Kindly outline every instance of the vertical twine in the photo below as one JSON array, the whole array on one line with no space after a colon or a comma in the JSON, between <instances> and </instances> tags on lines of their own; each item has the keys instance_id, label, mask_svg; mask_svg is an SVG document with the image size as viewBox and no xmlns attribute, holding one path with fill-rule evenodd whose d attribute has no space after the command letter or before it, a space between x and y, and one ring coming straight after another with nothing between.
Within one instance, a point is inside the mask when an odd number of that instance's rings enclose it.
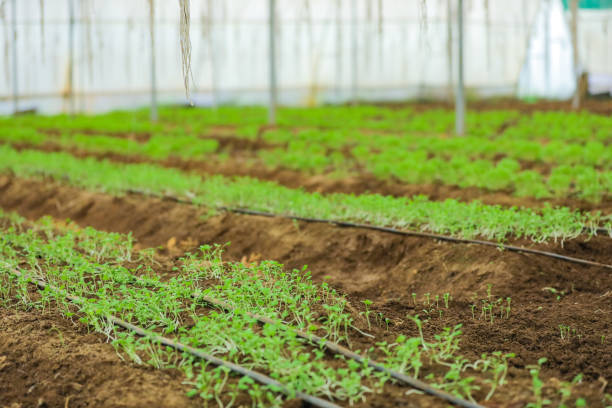
<instances>
[{"instance_id":1,"label":"vertical twine","mask_svg":"<svg viewBox=\"0 0 612 408\"><path fill-rule=\"evenodd\" d=\"M190 95L190 90L192 81L191 58L190 24L190 0L179 0L180 14L179 36L180 42L182 65L182 71L186 96L190 103L193 105Z\"/></svg>"}]
</instances>

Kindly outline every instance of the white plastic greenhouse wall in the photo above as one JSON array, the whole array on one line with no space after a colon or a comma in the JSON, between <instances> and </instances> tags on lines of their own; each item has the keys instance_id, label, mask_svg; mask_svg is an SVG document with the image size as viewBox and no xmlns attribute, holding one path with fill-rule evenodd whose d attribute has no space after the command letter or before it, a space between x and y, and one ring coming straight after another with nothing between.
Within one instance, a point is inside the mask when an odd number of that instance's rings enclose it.
<instances>
[{"instance_id":1,"label":"white plastic greenhouse wall","mask_svg":"<svg viewBox=\"0 0 612 408\"><path fill-rule=\"evenodd\" d=\"M349 100L354 97L365 100L393 100L420 97L449 97L456 63L456 0L277 0L278 27L276 37L278 46L279 98L281 103L301 105ZM73 94L76 110L96 111L145 105L149 102L150 80L149 12L148 0L16 0L16 73L12 69L14 45L11 0L0 0L0 37L3 44L0 56L0 113L11 113L15 77L21 109L34 108L44 112L56 112L68 109L68 95ZM265 103L267 99L268 73L268 0L191 0L192 63L194 86L192 97L195 104L234 103ZM465 78L469 93L484 95L515 95L527 55L535 62L543 56L527 50L542 3L561 0L465 0ZM156 55L160 103L185 103L178 36L179 9L177 0L156 0ZM579 34L581 66L589 72L612 76L612 12L580 10ZM69 86L69 5L72 1L75 10L73 84ZM569 69L554 63L551 69Z\"/></svg>"}]
</instances>

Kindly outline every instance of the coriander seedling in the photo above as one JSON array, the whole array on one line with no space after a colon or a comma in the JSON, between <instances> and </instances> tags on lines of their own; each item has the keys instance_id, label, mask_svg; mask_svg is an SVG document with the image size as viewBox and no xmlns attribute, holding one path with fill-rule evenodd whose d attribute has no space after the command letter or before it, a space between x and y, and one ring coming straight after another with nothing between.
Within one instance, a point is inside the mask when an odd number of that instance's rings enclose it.
<instances>
[{"instance_id":1,"label":"coriander seedling","mask_svg":"<svg viewBox=\"0 0 612 408\"><path fill-rule=\"evenodd\" d=\"M368 330L371 330L371 325L370 321L369 316L371 312L369 309L369 307L372 303L373 302L367 299L363 301L364 304L366 309L365 314L368 326Z\"/></svg>"},{"instance_id":2,"label":"coriander seedling","mask_svg":"<svg viewBox=\"0 0 612 408\"><path fill-rule=\"evenodd\" d=\"M450 293L444 293L443 297L446 310L447 309L449 308Z\"/></svg>"}]
</instances>

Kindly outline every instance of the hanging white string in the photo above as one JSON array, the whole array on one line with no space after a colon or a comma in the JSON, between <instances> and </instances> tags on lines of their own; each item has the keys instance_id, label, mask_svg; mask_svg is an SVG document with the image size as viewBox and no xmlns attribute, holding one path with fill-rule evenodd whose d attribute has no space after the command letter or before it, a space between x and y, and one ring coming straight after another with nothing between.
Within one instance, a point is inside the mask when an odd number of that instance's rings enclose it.
<instances>
[{"instance_id":1,"label":"hanging white string","mask_svg":"<svg viewBox=\"0 0 612 408\"><path fill-rule=\"evenodd\" d=\"M193 104L190 95L190 90L192 81L191 58L190 24L190 0L179 0L180 12L180 19L179 34L181 51L182 69L186 96L192 106Z\"/></svg>"}]
</instances>

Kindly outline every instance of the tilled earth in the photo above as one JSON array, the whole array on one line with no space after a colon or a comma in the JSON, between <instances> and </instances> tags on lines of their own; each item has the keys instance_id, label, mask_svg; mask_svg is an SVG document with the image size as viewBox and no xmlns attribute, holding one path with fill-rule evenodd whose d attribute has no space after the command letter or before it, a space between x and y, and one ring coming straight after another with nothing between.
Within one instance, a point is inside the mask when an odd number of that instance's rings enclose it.
<instances>
[{"instance_id":1,"label":"tilled earth","mask_svg":"<svg viewBox=\"0 0 612 408\"><path fill-rule=\"evenodd\" d=\"M270 218L221 213L211 217L206 209L165 200L129 195L118 197L67 187L49 180L27 180L0 175L0 207L33 219L47 215L103 230L134 234L139 248L158 247L160 256L173 260L203 244L232 242L226 249L226 259L247 262L270 259L284 263L289 269L308 265L315 281L325 280L349 297L357 320L365 299L373 301L372 310L392 320L390 330L372 329L378 340L390 340L399 333L417 335L415 326L405 316L426 313L422 304L425 297L449 293L454 297L443 316L431 316L423 328L427 337L446 327L463 324L462 352L469 360L496 350L516 353L509 375L515 388L502 387L497 396L488 406L523 406L531 394L529 376L525 377L525 366L547 356L542 375L549 383L571 379L578 373L584 373L585 382L579 391L588 398L589 406L602 406L603 394L612 391L606 380L612 378L611 343L612 280L608 269L579 265L533 255L519 254L481 246L438 242L430 239L397 236L380 232ZM0 312L0 407L55 406L191 406L199 403L184 396L188 386L182 384L181 374L172 370L157 371L121 361L103 336L87 333L87 329L50 312L42 315L37 311L19 311L2 308ZM512 242L612 265L610 237L571 240L563 244L532 245L528 242ZM486 298L489 286L494 297L512 297L511 317L488 322L479 319L479 308L472 316L471 303ZM368 401L368 406L427 405L444 406L424 397L403 397L394 390L387 400L381 395ZM576 331L570 339L561 339L559 325L569 326ZM365 345L357 338L353 347L358 349Z\"/></svg>"}]
</instances>

